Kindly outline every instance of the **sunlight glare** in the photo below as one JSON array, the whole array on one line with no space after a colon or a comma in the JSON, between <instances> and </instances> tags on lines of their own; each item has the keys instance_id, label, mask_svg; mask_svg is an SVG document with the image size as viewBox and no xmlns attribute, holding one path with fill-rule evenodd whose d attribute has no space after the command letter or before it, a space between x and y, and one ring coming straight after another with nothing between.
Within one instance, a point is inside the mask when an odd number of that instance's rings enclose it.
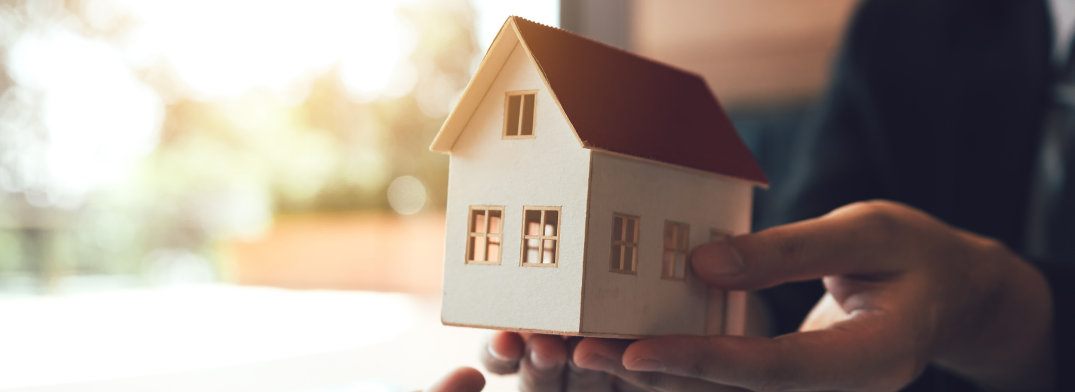
<instances>
[{"instance_id":1,"label":"sunlight glare","mask_svg":"<svg viewBox=\"0 0 1075 392\"><path fill-rule=\"evenodd\" d=\"M163 115L163 106L156 94L133 75L117 48L104 42L89 40L66 29L57 29L44 33L33 33L22 36L10 50L8 68L11 76L20 87L36 93L41 99L41 121L49 136L43 142L45 165L38 173L23 173L29 181L36 177L37 184L25 184L24 188L48 192L51 203L63 207L74 207L80 197L98 183L115 181L127 171L133 161L151 152L156 144Z\"/></svg>"},{"instance_id":2,"label":"sunlight glare","mask_svg":"<svg viewBox=\"0 0 1075 392\"><path fill-rule=\"evenodd\" d=\"M399 0L377 1L286 0L272 1L242 0L195 0L183 2L156 0L125 0L141 21L132 54L137 62L151 62L156 58L165 58L191 90L186 93L196 99L206 100L236 96L251 89L263 88L278 91L303 91L291 88L294 83L304 84L334 66L342 66L342 81L349 92L364 97L375 95L392 81L394 71L413 49L413 41L397 14Z\"/></svg>"}]
</instances>

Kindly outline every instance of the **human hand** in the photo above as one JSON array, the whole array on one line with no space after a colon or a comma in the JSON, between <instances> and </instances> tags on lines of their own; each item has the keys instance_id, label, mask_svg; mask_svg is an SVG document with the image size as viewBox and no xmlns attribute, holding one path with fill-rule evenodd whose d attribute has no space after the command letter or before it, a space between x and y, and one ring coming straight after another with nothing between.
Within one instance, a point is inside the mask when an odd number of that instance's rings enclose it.
<instances>
[{"instance_id":1,"label":"human hand","mask_svg":"<svg viewBox=\"0 0 1075 392\"><path fill-rule=\"evenodd\" d=\"M488 371L498 374L519 374L519 386L521 391L528 392L591 391L599 392L628 391L635 389L628 385L617 385L622 383L605 372L592 370L580 367L574 360L575 347L584 339L576 337L563 337L554 335L522 334L511 332L493 332L481 354L481 360Z\"/></svg>"},{"instance_id":2,"label":"human hand","mask_svg":"<svg viewBox=\"0 0 1075 392\"><path fill-rule=\"evenodd\" d=\"M475 369L467 367L463 367L455 370L444 377L426 390L426 392L480 392L485 385L485 380L483 375Z\"/></svg>"},{"instance_id":3,"label":"human hand","mask_svg":"<svg viewBox=\"0 0 1075 392\"><path fill-rule=\"evenodd\" d=\"M891 391L899 389L915 379L929 362L944 367L992 390L1048 390L1052 381L1052 301L1046 281L1039 273L996 241L955 229L915 209L891 202L867 202L846 206L820 218L792 224L701 246L691 254L693 270L711 285L736 290L757 290L786 282L822 278L828 292L806 319L800 332L773 338L729 336L664 336L629 343L590 338L579 343L573 354L581 368L604 371L647 389L666 391L739 387L756 391L803 390Z\"/></svg>"}]
</instances>

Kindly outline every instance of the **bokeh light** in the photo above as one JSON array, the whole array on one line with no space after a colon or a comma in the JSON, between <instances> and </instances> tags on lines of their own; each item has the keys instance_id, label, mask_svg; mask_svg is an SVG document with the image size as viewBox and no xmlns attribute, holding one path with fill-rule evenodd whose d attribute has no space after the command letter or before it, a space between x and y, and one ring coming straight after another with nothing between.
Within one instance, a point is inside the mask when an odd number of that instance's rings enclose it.
<instances>
[{"instance_id":1,"label":"bokeh light","mask_svg":"<svg viewBox=\"0 0 1075 392\"><path fill-rule=\"evenodd\" d=\"M424 185L417 178L410 176L401 176L392 181L387 190L388 201L393 210L402 215L411 215L416 213L421 210L426 203L427 195Z\"/></svg>"}]
</instances>

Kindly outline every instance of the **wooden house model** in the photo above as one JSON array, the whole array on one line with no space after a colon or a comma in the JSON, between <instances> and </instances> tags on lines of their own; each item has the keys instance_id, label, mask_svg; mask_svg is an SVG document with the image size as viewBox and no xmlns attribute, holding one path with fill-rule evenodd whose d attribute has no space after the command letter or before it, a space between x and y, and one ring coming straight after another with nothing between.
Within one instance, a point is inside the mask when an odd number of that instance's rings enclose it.
<instances>
[{"instance_id":1,"label":"wooden house model","mask_svg":"<svg viewBox=\"0 0 1075 392\"><path fill-rule=\"evenodd\" d=\"M768 186L766 177L701 77L559 29L510 16L480 63L479 68L433 142L431 150L450 154L442 312L442 323L449 325L570 335L629 337L675 334L741 334L745 311L745 294L708 289L692 272L687 261L690 248L719 238L749 232L753 186Z\"/></svg>"}]
</instances>

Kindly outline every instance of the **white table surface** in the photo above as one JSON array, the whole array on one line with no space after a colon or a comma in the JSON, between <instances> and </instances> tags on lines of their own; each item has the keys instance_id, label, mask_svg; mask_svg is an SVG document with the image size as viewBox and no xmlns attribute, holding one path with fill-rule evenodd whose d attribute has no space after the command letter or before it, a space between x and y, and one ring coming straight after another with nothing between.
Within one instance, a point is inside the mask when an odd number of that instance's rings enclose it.
<instances>
[{"instance_id":1,"label":"white table surface","mask_svg":"<svg viewBox=\"0 0 1075 392\"><path fill-rule=\"evenodd\" d=\"M439 300L399 294L332 291L303 291L222 285L205 285L64 296L0 300L0 392L18 391L51 392L81 391L318 392L396 392L422 389L452 369L462 365L478 367L477 354L488 331L442 326L439 321ZM487 375L487 391L514 391L515 378Z\"/></svg>"}]
</instances>

